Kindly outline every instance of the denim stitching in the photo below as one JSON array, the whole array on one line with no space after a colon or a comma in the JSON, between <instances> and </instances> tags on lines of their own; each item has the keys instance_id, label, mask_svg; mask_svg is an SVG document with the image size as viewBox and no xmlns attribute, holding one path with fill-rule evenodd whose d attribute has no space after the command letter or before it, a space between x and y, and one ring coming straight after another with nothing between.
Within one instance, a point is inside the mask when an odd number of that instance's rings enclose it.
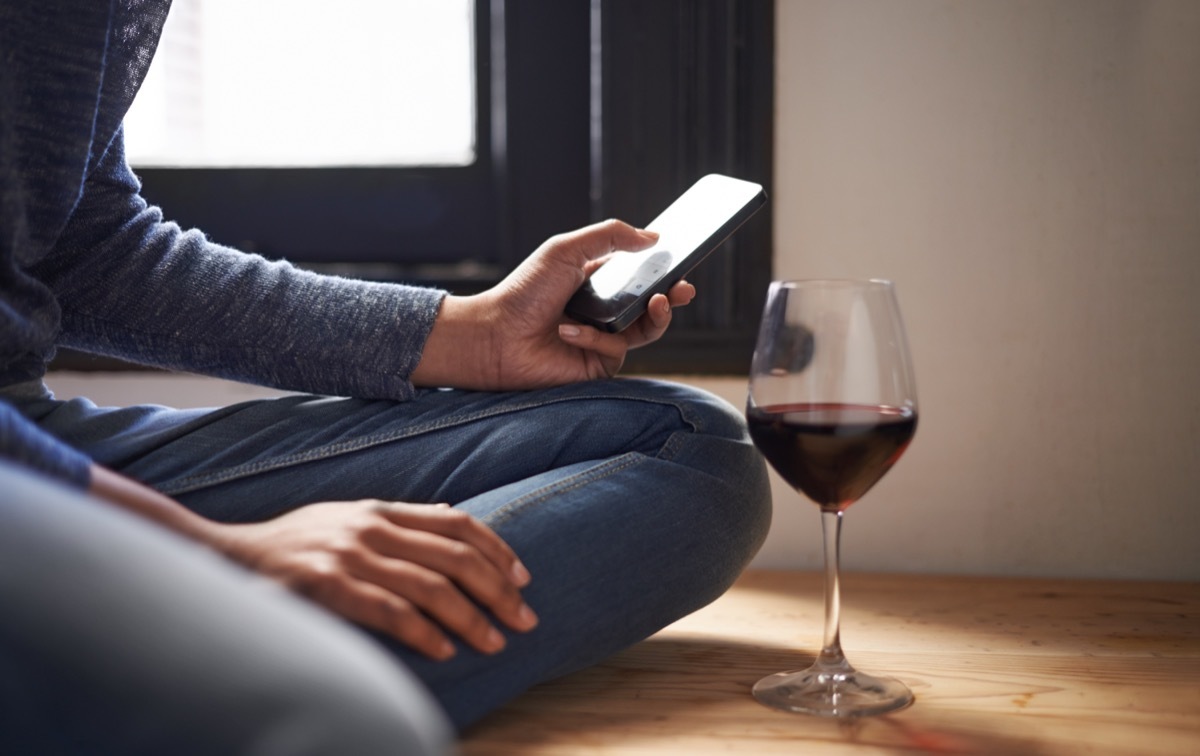
<instances>
[{"instance_id":1,"label":"denim stitching","mask_svg":"<svg viewBox=\"0 0 1200 756\"><path fill-rule=\"evenodd\" d=\"M684 444L684 436L683 432L678 431L671 434L661 448L656 456L656 458L666 461L672 461Z\"/></svg>"},{"instance_id":2,"label":"denim stitching","mask_svg":"<svg viewBox=\"0 0 1200 756\"><path fill-rule=\"evenodd\" d=\"M188 476L166 485L160 486L162 492L169 495L185 493L255 475L341 455L415 436L529 409L535 409L562 403L600 399L633 401L674 408L680 415L682 420L693 428L693 432L701 432L701 424L685 405L673 401L598 393L552 399L488 409L461 416L457 415L430 423L405 428L390 433L376 434L306 450L302 452L197 475ZM661 456L672 444L671 438L660 451Z\"/></svg>"},{"instance_id":3,"label":"denim stitching","mask_svg":"<svg viewBox=\"0 0 1200 756\"><path fill-rule=\"evenodd\" d=\"M644 455L634 452L628 452L622 455L565 478L561 479L525 494L486 515L482 520L491 527L501 524L517 514L518 509L544 501L552 496L560 495L577 489L625 470L646 459Z\"/></svg>"}]
</instances>

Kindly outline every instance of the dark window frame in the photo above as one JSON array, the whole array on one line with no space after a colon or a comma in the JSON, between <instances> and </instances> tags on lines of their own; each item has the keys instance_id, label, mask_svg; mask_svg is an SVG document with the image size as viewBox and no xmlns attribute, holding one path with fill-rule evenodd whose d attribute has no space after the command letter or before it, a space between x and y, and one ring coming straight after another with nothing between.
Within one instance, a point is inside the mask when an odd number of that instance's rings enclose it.
<instances>
[{"instance_id":1,"label":"dark window frame","mask_svg":"<svg viewBox=\"0 0 1200 756\"><path fill-rule=\"evenodd\" d=\"M699 176L718 171L772 186L774 85L774 2L761 0L477 0L477 162L466 167L262 169L141 169L144 195L180 224L204 229L214 241L334 273L444 287L456 293L471 293L492 285L549 236L611 216L644 225ZM690 276L700 292L692 306L678 310L670 332L654 346L629 352L625 372L744 374L748 368L759 315L772 272L771 202ZM111 367L111 362L66 355L55 366L68 368Z\"/></svg>"},{"instance_id":2,"label":"dark window frame","mask_svg":"<svg viewBox=\"0 0 1200 756\"><path fill-rule=\"evenodd\" d=\"M700 176L713 171L759 182L772 194L774 125L774 3L767 0L594 0L601 46L600 119L593 176L599 216L611 215L645 223ZM668 334L651 348L630 353L632 370L745 375L749 367L766 290L772 275L772 205L771 201L689 277L699 290L696 303L679 311Z\"/></svg>"}]
</instances>

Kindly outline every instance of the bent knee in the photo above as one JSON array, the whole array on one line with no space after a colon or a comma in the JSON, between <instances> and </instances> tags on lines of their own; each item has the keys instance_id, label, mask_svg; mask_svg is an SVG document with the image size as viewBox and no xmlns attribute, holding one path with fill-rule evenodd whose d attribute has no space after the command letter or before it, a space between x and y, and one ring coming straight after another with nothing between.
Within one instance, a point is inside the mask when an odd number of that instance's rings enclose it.
<instances>
[{"instance_id":1,"label":"bent knee","mask_svg":"<svg viewBox=\"0 0 1200 756\"><path fill-rule=\"evenodd\" d=\"M677 504L681 509L679 517L688 519L691 540L689 560L708 573L706 581L715 592L710 599L724 592L748 566L764 543L771 525L773 509L771 493L765 462L754 446L708 436L698 435L692 439L687 455L697 472L689 496L681 496ZM706 447L714 453L698 453Z\"/></svg>"},{"instance_id":2,"label":"bent knee","mask_svg":"<svg viewBox=\"0 0 1200 756\"><path fill-rule=\"evenodd\" d=\"M749 443L749 438L743 412L726 400L707 390L691 385L652 379L625 379L625 383L643 395L649 401L674 407L685 423L696 432Z\"/></svg>"}]
</instances>

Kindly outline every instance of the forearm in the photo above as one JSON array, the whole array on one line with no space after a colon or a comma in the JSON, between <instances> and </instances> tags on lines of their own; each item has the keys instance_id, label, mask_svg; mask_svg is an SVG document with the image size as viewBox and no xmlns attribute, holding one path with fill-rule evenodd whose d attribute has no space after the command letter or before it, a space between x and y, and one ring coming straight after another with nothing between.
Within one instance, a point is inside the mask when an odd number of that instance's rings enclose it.
<instances>
[{"instance_id":1,"label":"forearm","mask_svg":"<svg viewBox=\"0 0 1200 756\"><path fill-rule=\"evenodd\" d=\"M209 243L198 233L183 233L168 224L158 225L149 210L142 222L152 227L146 247L123 258L118 252L101 262L100 279L119 283L100 292L87 283L86 269L72 270L72 281L61 281L62 344L167 368L308 393L405 400L413 395L409 378L437 309L440 292L321 276ZM124 292L139 291L136 301Z\"/></svg>"},{"instance_id":2,"label":"forearm","mask_svg":"<svg viewBox=\"0 0 1200 756\"><path fill-rule=\"evenodd\" d=\"M153 365L309 393L388 399L410 399L413 392L409 379L437 313L443 291L323 276L213 243L198 231L183 231L142 199L137 181L124 162L119 135L100 166L89 178L71 219L52 250L29 271L54 293L62 313L59 344Z\"/></svg>"},{"instance_id":3,"label":"forearm","mask_svg":"<svg viewBox=\"0 0 1200 756\"><path fill-rule=\"evenodd\" d=\"M93 464L90 470L91 478L88 490L94 496L191 539L216 548L220 541L219 535L224 526L195 514L174 500L144 485L101 466Z\"/></svg>"}]
</instances>

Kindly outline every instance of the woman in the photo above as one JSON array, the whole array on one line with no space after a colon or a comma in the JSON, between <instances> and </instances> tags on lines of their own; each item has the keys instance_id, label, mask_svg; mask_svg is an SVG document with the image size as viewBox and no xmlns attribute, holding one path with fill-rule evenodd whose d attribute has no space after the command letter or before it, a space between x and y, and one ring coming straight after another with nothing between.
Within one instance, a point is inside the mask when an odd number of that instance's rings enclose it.
<instances>
[{"instance_id":1,"label":"woman","mask_svg":"<svg viewBox=\"0 0 1200 756\"><path fill-rule=\"evenodd\" d=\"M682 281L621 335L600 332L564 319L564 303L607 253L648 247L655 237L615 220L553 237L495 288L476 296L315 275L208 242L198 231L184 232L145 202L125 158L120 123L147 68L167 11L167 2L2 1L0 7L0 488L0 751L35 747L41 752L436 753L460 730L530 686L596 662L720 596L754 554L769 527L769 495L763 466L736 411L708 394L661 382L613 380L628 350L655 341L695 291ZM304 393L212 410L97 407L86 400L58 401L41 381L57 345Z\"/></svg>"}]
</instances>

